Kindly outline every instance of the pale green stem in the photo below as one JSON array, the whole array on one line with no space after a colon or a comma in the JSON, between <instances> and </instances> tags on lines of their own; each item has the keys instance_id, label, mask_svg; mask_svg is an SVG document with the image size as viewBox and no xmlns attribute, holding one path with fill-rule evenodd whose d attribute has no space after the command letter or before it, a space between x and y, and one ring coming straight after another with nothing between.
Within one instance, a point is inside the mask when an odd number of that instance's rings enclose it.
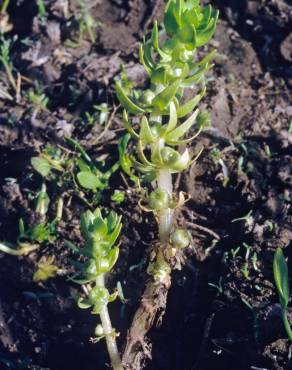
<instances>
[{"instance_id":1,"label":"pale green stem","mask_svg":"<svg viewBox=\"0 0 292 370\"><path fill-rule=\"evenodd\" d=\"M40 197L37 205L36 210L42 217L44 220L46 215L47 209L47 195L45 182L44 184L43 182L40 194Z\"/></svg>"},{"instance_id":2,"label":"pale green stem","mask_svg":"<svg viewBox=\"0 0 292 370\"><path fill-rule=\"evenodd\" d=\"M39 248L39 245L33 244L31 245L23 243L24 244L20 244L18 249L15 249L8 246L2 243L0 243L0 252L1 252L15 256L20 256L28 254L33 251Z\"/></svg>"},{"instance_id":3,"label":"pale green stem","mask_svg":"<svg viewBox=\"0 0 292 370\"><path fill-rule=\"evenodd\" d=\"M111 361L112 366L114 370L123 370L122 362L120 356L117 346L114 332L112 326L108 310L107 305L104 305L100 313L100 317L102 326L106 341L108 353ZM100 286L104 287L105 285L104 279L104 275L102 274L97 277L96 282L97 286Z\"/></svg>"},{"instance_id":4,"label":"pale green stem","mask_svg":"<svg viewBox=\"0 0 292 370\"><path fill-rule=\"evenodd\" d=\"M64 203L64 199L63 195L59 197L57 204L57 212L56 217L58 222L62 220L63 211Z\"/></svg>"},{"instance_id":5,"label":"pale green stem","mask_svg":"<svg viewBox=\"0 0 292 370\"><path fill-rule=\"evenodd\" d=\"M166 243L168 242L173 224L174 214L174 210L170 208L166 209L168 210L161 211L158 215L159 232L160 240L161 242ZM163 190L168 192L170 196L172 196L173 188L172 182L172 178L171 174L169 170L160 170L157 175L157 187Z\"/></svg>"},{"instance_id":6,"label":"pale green stem","mask_svg":"<svg viewBox=\"0 0 292 370\"><path fill-rule=\"evenodd\" d=\"M16 256L20 256L21 254L19 250L11 248L2 243L0 243L0 251L5 253L8 254Z\"/></svg>"},{"instance_id":7,"label":"pale green stem","mask_svg":"<svg viewBox=\"0 0 292 370\"><path fill-rule=\"evenodd\" d=\"M173 224L174 217L174 213L173 209L169 208L158 213L158 219L159 235L161 243L167 243L169 239L171 231ZM168 169L162 169L157 172L157 178L156 182L157 188L168 192L171 198L173 192L172 175ZM150 122L162 122L162 117L158 115L152 114L150 117ZM159 144L162 149L165 145L164 140L160 140ZM158 86L157 89L158 93L161 89L161 86Z\"/></svg>"}]
</instances>

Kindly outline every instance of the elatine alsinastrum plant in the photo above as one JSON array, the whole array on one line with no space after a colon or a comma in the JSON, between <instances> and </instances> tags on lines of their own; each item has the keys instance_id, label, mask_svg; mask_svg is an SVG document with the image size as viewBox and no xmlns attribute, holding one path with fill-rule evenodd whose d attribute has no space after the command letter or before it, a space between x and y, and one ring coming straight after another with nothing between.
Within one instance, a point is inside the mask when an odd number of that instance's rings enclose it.
<instances>
[{"instance_id":1,"label":"elatine alsinastrum plant","mask_svg":"<svg viewBox=\"0 0 292 370\"><path fill-rule=\"evenodd\" d=\"M197 49L207 44L215 32L219 12L210 6L202 7L199 0L169 0L166 6L163 25L159 26L155 21L150 37L144 39L140 49L140 59L150 78L150 87L146 90L131 89L128 84L123 84L122 80L117 82L116 87L117 96L124 109L122 121L136 143L136 155L133 161L135 168L141 172L143 180L151 182L153 188L146 201L145 207L153 211L157 217L161 250L157 254L156 262L152 264L149 270L157 283L167 282L171 270L165 250L169 247L178 249L188 246L189 242L188 231L175 228L174 209L185 202L183 194L176 196L173 192L172 174L184 171L197 159L198 155L191 157L187 147L182 153L177 147L193 142L208 122L208 115L206 111L200 112L197 107L205 93L205 74L213 66L212 61L216 52L214 49L201 60L198 55ZM197 96L185 102L185 89L195 89ZM140 122L139 129L131 124L132 116L139 117Z\"/></svg>"}]
</instances>

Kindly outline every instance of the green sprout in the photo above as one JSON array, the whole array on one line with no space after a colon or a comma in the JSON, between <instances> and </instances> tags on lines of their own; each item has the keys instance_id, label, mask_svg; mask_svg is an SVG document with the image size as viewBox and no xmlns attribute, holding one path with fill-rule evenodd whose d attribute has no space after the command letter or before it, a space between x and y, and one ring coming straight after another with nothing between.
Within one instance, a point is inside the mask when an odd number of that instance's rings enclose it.
<instances>
[{"instance_id":1,"label":"green sprout","mask_svg":"<svg viewBox=\"0 0 292 370\"><path fill-rule=\"evenodd\" d=\"M22 256L27 255L32 252L40 248L41 245L45 243L50 243L54 242L56 235L56 221L49 222L46 220L46 216L48 209L49 201L50 201L47 193L45 184L43 184L41 190L37 193L36 198L36 202L35 211L39 218L39 221L27 228L25 226L23 219L20 219L18 225L19 233L16 242L16 247L8 243L0 242L0 251L14 256Z\"/></svg>"},{"instance_id":2,"label":"green sprout","mask_svg":"<svg viewBox=\"0 0 292 370\"><path fill-rule=\"evenodd\" d=\"M85 33L87 33L89 37L91 43L94 44L96 39L95 30L98 24L93 18L91 15L87 5L86 6L85 0L77 0L78 6L79 4L78 12L75 17L76 17L76 21L78 22L78 38L76 42L70 43L72 47L79 47L81 44Z\"/></svg>"},{"instance_id":3,"label":"green sprout","mask_svg":"<svg viewBox=\"0 0 292 370\"><path fill-rule=\"evenodd\" d=\"M85 112L85 124L89 125L93 125L97 123L100 125L104 125L107 120L108 120L109 114L109 107L107 103L101 103L101 104L93 106L93 113Z\"/></svg>"},{"instance_id":4,"label":"green sprout","mask_svg":"<svg viewBox=\"0 0 292 370\"><path fill-rule=\"evenodd\" d=\"M224 156L222 152L217 148L215 148L211 151L211 155L213 160L216 165L218 164L221 166L223 177L223 186L226 187L230 179L229 178L229 171L224 161Z\"/></svg>"},{"instance_id":5,"label":"green sprout","mask_svg":"<svg viewBox=\"0 0 292 370\"><path fill-rule=\"evenodd\" d=\"M287 334L291 342L292 340L292 332L290 324L288 320L287 313L289 301L290 292L289 291L289 285L288 266L286 261L282 249L278 248L275 253L274 257L273 266L274 278L276 287L279 297L281 307L282 317L283 323Z\"/></svg>"},{"instance_id":6,"label":"green sprout","mask_svg":"<svg viewBox=\"0 0 292 370\"><path fill-rule=\"evenodd\" d=\"M94 161L85 150L78 141L67 137L67 142L74 150L74 152L59 148L47 146L38 156L31 158L31 163L34 169L46 180L55 185L59 194L60 194L57 205L57 219L61 219L64 197L66 196L70 197L74 195L79 198L89 206L93 206L102 200L102 192L108 188L110 179L113 174L119 167L119 163L114 163L109 169L105 162L105 158L99 158Z\"/></svg>"},{"instance_id":7,"label":"green sprout","mask_svg":"<svg viewBox=\"0 0 292 370\"><path fill-rule=\"evenodd\" d=\"M47 15L46 8L44 2L44 0L37 0L37 4L38 12L39 17L42 22L46 20Z\"/></svg>"},{"instance_id":8,"label":"green sprout","mask_svg":"<svg viewBox=\"0 0 292 370\"><path fill-rule=\"evenodd\" d=\"M17 83L15 78L13 74L13 70L14 68L11 60L10 55L12 44L14 40L7 39L2 35L1 34L0 43L0 61L2 64L6 73L9 82L15 91L17 92Z\"/></svg>"},{"instance_id":9,"label":"green sprout","mask_svg":"<svg viewBox=\"0 0 292 370\"><path fill-rule=\"evenodd\" d=\"M174 211L185 202L184 195L177 196L173 194L172 175L184 171L195 162L202 150L192 157L187 147L182 154L177 148L180 144L185 145L194 141L209 122L208 114L204 111L200 112L197 106L204 96L206 91L206 73L213 67L212 60L216 53L215 49L200 60L197 53L198 48L207 44L215 32L219 12L210 6L202 7L199 0L168 0L164 15L164 24L161 28L155 20L150 37L145 37L140 48L140 60L149 76L151 86L145 90L135 90L123 72L122 79L116 83L116 93L119 100L124 109L123 116L123 124L136 143L136 155L132 157L123 157L125 162L123 168L128 175L133 176L133 170L140 172L139 180L151 182L154 186L147 199L144 208L153 211L158 222L160 244L163 248L167 247L180 249L181 244L176 242L177 237L172 236L176 233ZM155 271L154 278L161 283L168 281L171 269L167 257L160 251L157 255L157 260L148 271ZM196 96L185 102L185 89L193 88L196 92ZM140 119L140 126L137 131L131 122L134 115ZM121 155L121 141L119 147ZM184 137L189 133L190 137Z\"/></svg>"},{"instance_id":10,"label":"green sprout","mask_svg":"<svg viewBox=\"0 0 292 370\"><path fill-rule=\"evenodd\" d=\"M243 221L245 221L245 225L248 226L252 226L254 221L253 216L252 217L253 210L250 210L247 214L239 218L236 218L231 221L233 223Z\"/></svg>"},{"instance_id":11,"label":"green sprout","mask_svg":"<svg viewBox=\"0 0 292 370\"><path fill-rule=\"evenodd\" d=\"M108 169L106 169L101 165L102 161L99 162L100 166L98 167L91 158L77 141L68 137L67 142L72 146L79 152L81 156L78 160L77 163L79 170L77 174L77 178L79 183L84 189L92 191L94 193L105 190L109 186L109 181L113 173L117 171L119 167L119 163L118 162Z\"/></svg>"},{"instance_id":12,"label":"green sprout","mask_svg":"<svg viewBox=\"0 0 292 370\"><path fill-rule=\"evenodd\" d=\"M39 84L36 84L35 89L29 89L27 94L27 98L30 104L31 103L33 106L33 117L36 117L39 111L46 111L49 100L47 96L43 93L41 91L38 85Z\"/></svg>"},{"instance_id":13,"label":"green sprout","mask_svg":"<svg viewBox=\"0 0 292 370\"><path fill-rule=\"evenodd\" d=\"M217 284L215 283L208 283L208 287L209 286L217 290L218 294L221 294L221 296L224 292L223 279L224 278L220 277L218 282Z\"/></svg>"},{"instance_id":14,"label":"green sprout","mask_svg":"<svg viewBox=\"0 0 292 370\"><path fill-rule=\"evenodd\" d=\"M112 326L108 310L108 304L117 298L117 293L110 294L105 285L105 275L110 272L118 259L119 251L119 247L115 245L120 233L122 227L121 218L112 211L107 217L103 217L100 209L96 209L94 212L88 211L82 214L80 226L82 235L85 241L84 247L78 251L85 259L84 263L79 264L80 274L80 279L74 281L83 285L84 289L87 293L87 298L80 297L78 300L78 306L82 309L86 309L91 308L93 314L99 315L101 322L96 328L95 333L98 340L104 337L106 341L108 353L110 357L112 366L114 370L121 370L123 369L116 342L116 333Z\"/></svg>"}]
</instances>

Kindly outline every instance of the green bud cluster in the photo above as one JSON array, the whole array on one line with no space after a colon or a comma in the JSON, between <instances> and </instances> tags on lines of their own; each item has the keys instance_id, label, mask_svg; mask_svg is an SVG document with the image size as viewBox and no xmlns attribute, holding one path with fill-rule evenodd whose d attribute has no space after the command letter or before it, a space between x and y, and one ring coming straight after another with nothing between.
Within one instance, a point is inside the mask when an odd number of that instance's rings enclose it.
<instances>
[{"instance_id":1,"label":"green bud cluster","mask_svg":"<svg viewBox=\"0 0 292 370\"><path fill-rule=\"evenodd\" d=\"M208 121L206 113L199 114L199 110L195 109L205 93L205 74L213 66L211 62L216 52L212 51L200 61L197 55L197 48L207 44L215 32L218 16L218 12L210 6L202 7L199 0L169 0L165 10L164 21L160 32L157 22L155 22L150 37L144 39L140 49L140 60L148 74L151 82L150 88L144 91L139 91L124 85L122 80L116 83L117 97L124 108L123 121L125 126L133 138L137 140L137 150L138 158L133 161L137 169L145 173L154 174L163 169L167 169L172 173L180 172L186 169L193 161L187 148L182 154L172 147L182 144L187 144L196 138ZM201 89L195 97L182 104L185 88L193 88L201 84ZM140 129L135 131L129 119L129 114L133 114L141 117ZM196 133L191 137L187 138L183 137L196 125ZM149 159L144 153L148 147L151 153ZM188 118L183 118L191 114ZM180 119L185 119L180 123Z\"/></svg>"},{"instance_id":2,"label":"green bud cluster","mask_svg":"<svg viewBox=\"0 0 292 370\"><path fill-rule=\"evenodd\" d=\"M93 213L89 210L82 214L81 219L81 233L85 240L85 245L80 253L87 258L81 268L82 279L76 281L82 284L95 283L90 289L87 299L80 298L78 304L80 308L88 308L93 307L93 313L100 313L101 309L116 298L115 294L110 295L106 287L95 284L98 278L111 271L118 258L119 252L119 248L114 245L121 231L121 217L119 217L113 211L106 217L102 216L100 209L96 209Z\"/></svg>"}]
</instances>

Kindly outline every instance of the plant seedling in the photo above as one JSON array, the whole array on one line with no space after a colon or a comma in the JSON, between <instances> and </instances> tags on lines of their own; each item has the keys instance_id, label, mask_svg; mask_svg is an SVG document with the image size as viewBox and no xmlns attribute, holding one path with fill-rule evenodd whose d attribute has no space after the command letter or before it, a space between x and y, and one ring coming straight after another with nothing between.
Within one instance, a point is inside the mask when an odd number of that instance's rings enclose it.
<instances>
[{"instance_id":1,"label":"plant seedling","mask_svg":"<svg viewBox=\"0 0 292 370\"><path fill-rule=\"evenodd\" d=\"M83 309L92 308L92 314L99 315L101 322L96 328L95 333L98 340L104 337L106 341L108 353L114 370L121 370L123 369L116 342L116 334L112 326L108 310L108 304L116 299L117 293L110 294L108 290L105 286L105 275L110 272L118 259L119 251L119 247L115 245L120 233L122 227L121 218L111 211L108 216L103 217L100 209L96 209L94 212L88 211L82 214L80 226L82 235L85 241L84 247L78 251L85 259L84 263L78 263L81 279L74 279L75 282L82 284L87 294L86 298L80 297L78 300L78 306Z\"/></svg>"},{"instance_id":2,"label":"plant seedling","mask_svg":"<svg viewBox=\"0 0 292 370\"><path fill-rule=\"evenodd\" d=\"M285 329L290 341L292 341L292 332L290 324L288 320L287 313L290 295L289 288L289 283L288 266L283 253L279 247L275 253L274 257L273 268L274 278L276 287L279 297L281 307L282 317L283 322Z\"/></svg>"},{"instance_id":3,"label":"plant seedling","mask_svg":"<svg viewBox=\"0 0 292 370\"><path fill-rule=\"evenodd\" d=\"M93 205L101 201L102 195L102 191L108 188L109 182L112 175L119 167L119 163L115 163L112 167L106 169L101 160L94 161L76 140L68 138L66 142L76 150L76 154L69 151L65 152L59 148L47 147L38 156L31 159L31 163L34 169L45 179L55 184L61 194L59 198L57 207L59 216L62 214L63 203L65 194L72 196L73 195L77 196L88 205Z\"/></svg>"},{"instance_id":4,"label":"plant seedling","mask_svg":"<svg viewBox=\"0 0 292 370\"><path fill-rule=\"evenodd\" d=\"M39 84L36 84L35 89L29 89L27 96L28 102L32 104L33 106L33 112L32 116L35 117L36 117L39 111L46 111L49 100L47 96L43 93L41 91L38 85Z\"/></svg>"},{"instance_id":5,"label":"plant seedling","mask_svg":"<svg viewBox=\"0 0 292 370\"><path fill-rule=\"evenodd\" d=\"M51 256L47 258L43 258L38 262L37 267L37 269L34 274L33 277L33 281L36 282L42 282L54 277L57 275L59 268L55 265L53 264L54 260L54 256Z\"/></svg>"},{"instance_id":6,"label":"plant seedling","mask_svg":"<svg viewBox=\"0 0 292 370\"><path fill-rule=\"evenodd\" d=\"M1 35L0 42L1 43L0 50L0 61L2 64L6 73L9 82L15 91L17 91L17 84L16 80L13 75L13 65L10 57L10 53L12 45L12 44L15 40L6 39L3 35Z\"/></svg>"},{"instance_id":7,"label":"plant seedling","mask_svg":"<svg viewBox=\"0 0 292 370\"><path fill-rule=\"evenodd\" d=\"M86 112L85 114L86 120L86 124L89 125L93 125L97 123L100 125L104 125L105 123L108 119L109 115L109 108L107 103L102 103L99 105L94 105L93 108L93 113Z\"/></svg>"},{"instance_id":8,"label":"plant seedling","mask_svg":"<svg viewBox=\"0 0 292 370\"><path fill-rule=\"evenodd\" d=\"M90 12L85 2L85 0L77 0L77 2L79 6L77 12L78 12L75 16L75 18L78 23L78 37L77 41L74 41L69 43L71 47L78 47L81 45L85 32L88 34L91 43L94 44L96 39L95 30L98 24L94 19L90 13Z\"/></svg>"},{"instance_id":9,"label":"plant seedling","mask_svg":"<svg viewBox=\"0 0 292 370\"><path fill-rule=\"evenodd\" d=\"M24 223L22 219L19 220L19 234L17 238L17 248L16 248L8 243L0 243L0 251L12 255L17 256L21 256L26 255L36 250L44 243L51 243L55 240L56 234L56 221L48 222L46 220L46 214L48 209L49 199L46 189L45 185L43 183L41 191L37 194L36 199L36 205L35 210L39 217L39 222L33 225L26 229Z\"/></svg>"}]
</instances>

